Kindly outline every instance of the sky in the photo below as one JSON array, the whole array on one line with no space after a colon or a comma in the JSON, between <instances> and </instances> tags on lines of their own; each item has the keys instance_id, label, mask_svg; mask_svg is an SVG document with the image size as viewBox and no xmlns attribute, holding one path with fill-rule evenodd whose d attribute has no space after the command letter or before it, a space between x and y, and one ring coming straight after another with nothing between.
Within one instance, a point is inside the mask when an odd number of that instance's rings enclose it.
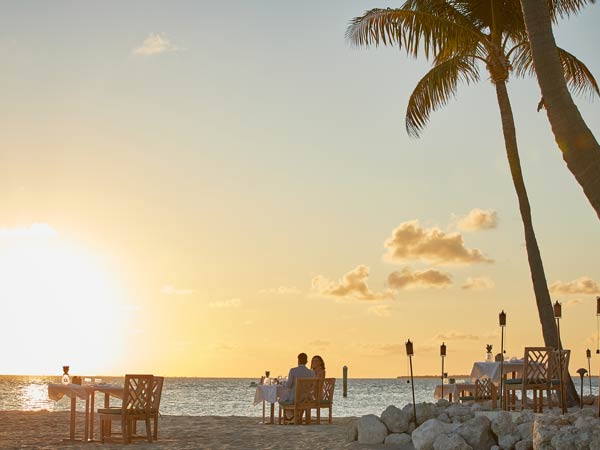
<instances>
[{"instance_id":1,"label":"sky","mask_svg":"<svg viewBox=\"0 0 600 450\"><path fill-rule=\"evenodd\" d=\"M415 342L414 368L417 374L439 373L439 344L447 344L446 370L456 374L470 373L473 361L484 359L486 343L500 349L499 311L507 311L506 357L522 356L524 347L543 344L516 198L508 169L494 89L485 75L477 85L459 87L458 97L433 115L420 140L408 137L403 124L408 97L429 66L425 59L412 60L394 48L356 49L344 40L349 20L371 8L400 6L394 1L333 0L326 2L223 1L33 2L3 2L0 26L1 87L0 118L0 341L4 342L0 374L61 374L61 365L70 364L72 374L115 374L146 372L170 376L251 377L286 374L300 352L322 355L329 375L339 377L345 364L351 377L407 376L406 339ZM573 349L571 371L586 366L585 348L597 349L595 297L600 294L600 230L597 217L560 156L544 112L535 112L540 96L536 80L512 78L508 85L534 224L553 300L564 302L561 330L565 347ZM578 56L599 77L600 8L593 4L577 17L561 22L555 33L558 44ZM600 138L600 101L574 97L590 129ZM592 370L598 372L600 356L593 355Z\"/></svg>"}]
</instances>

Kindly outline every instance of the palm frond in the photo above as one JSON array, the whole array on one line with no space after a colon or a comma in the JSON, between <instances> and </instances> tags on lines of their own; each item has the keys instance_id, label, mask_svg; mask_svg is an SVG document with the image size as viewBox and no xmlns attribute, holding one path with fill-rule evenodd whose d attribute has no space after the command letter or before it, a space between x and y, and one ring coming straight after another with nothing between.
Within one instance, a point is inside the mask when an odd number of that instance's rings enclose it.
<instances>
[{"instance_id":1,"label":"palm frond","mask_svg":"<svg viewBox=\"0 0 600 450\"><path fill-rule=\"evenodd\" d=\"M583 62L567 51L557 47L565 78L569 87L575 94L589 97L590 99L594 97L594 93L600 96L600 91L596 80L591 72Z\"/></svg>"},{"instance_id":2,"label":"palm frond","mask_svg":"<svg viewBox=\"0 0 600 450\"><path fill-rule=\"evenodd\" d=\"M600 91L596 80L591 72L583 62L570 53L558 47L557 48L565 79L570 90L577 95L586 96L590 98L594 98L594 93L600 96ZM512 49L514 56L511 61L515 75L519 77L532 76L536 75L530 46L528 42L524 42Z\"/></svg>"},{"instance_id":3,"label":"palm frond","mask_svg":"<svg viewBox=\"0 0 600 450\"><path fill-rule=\"evenodd\" d=\"M558 22L558 20L579 13L583 8L589 4L595 3L595 0L548 0L548 5L551 18L554 23Z\"/></svg>"},{"instance_id":4,"label":"palm frond","mask_svg":"<svg viewBox=\"0 0 600 450\"><path fill-rule=\"evenodd\" d=\"M409 56L416 57L419 51L423 50L426 58L436 54L442 46L448 49L459 49L466 45L473 46L473 41L477 41L481 38L476 30L467 26L453 22L446 17L428 12L399 8L401 9L375 9L368 11L362 16L353 19L347 29L346 34L347 40L357 46L397 45L400 49L404 49Z\"/></svg>"},{"instance_id":5,"label":"palm frond","mask_svg":"<svg viewBox=\"0 0 600 450\"><path fill-rule=\"evenodd\" d=\"M410 97L406 115L406 128L409 136L418 137L428 121L432 112L447 104L450 99L455 96L459 82L469 83L479 81L479 74L476 59L457 56L435 65L418 83Z\"/></svg>"}]
</instances>

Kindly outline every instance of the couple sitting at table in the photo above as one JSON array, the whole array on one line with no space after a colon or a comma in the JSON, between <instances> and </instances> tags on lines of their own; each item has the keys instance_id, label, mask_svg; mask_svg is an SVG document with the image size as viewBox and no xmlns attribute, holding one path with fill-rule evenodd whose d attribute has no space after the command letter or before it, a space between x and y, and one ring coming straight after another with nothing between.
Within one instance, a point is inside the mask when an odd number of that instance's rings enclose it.
<instances>
[{"instance_id":1,"label":"couple sitting at table","mask_svg":"<svg viewBox=\"0 0 600 450\"><path fill-rule=\"evenodd\" d=\"M325 380L325 365L321 356L315 355L311 360L311 367L310 369L306 367L308 360L307 353L300 353L298 356L298 366L290 369L287 381L285 387L289 389L284 397L280 399L280 402L286 402L293 401L295 397L295 392L296 380L299 378L315 377Z\"/></svg>"}]
</instances>

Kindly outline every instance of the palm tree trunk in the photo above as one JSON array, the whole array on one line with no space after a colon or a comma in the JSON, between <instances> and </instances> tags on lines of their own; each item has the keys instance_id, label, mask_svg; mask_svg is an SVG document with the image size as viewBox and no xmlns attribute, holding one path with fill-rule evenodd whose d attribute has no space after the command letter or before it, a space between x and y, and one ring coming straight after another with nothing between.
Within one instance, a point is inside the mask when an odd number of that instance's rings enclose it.
<instances>
[{"instance_id":1,"label":"palm tree trunk","mask_svg":"<svg viewBox=\"0 0 600 450\"><path fill-rule=\"evenodd\" d=\"M516 133L513 114L505 82L500 80L495 85L500 112L507 156L511 174L517 196L524 229L526 248L535 297L545 345L552 347L558 347L558 338L551 299L549 293L541 256L533 226L530 206L522 173L516 137ZM578 397L572 381L569 377L568 388L568 402L578 402Z\"/></svg>"},{"instance_id":2,"label":"palm tree trunk","mask_svg":"<svg viewBox=\"0 0 600 450\"><path fill-rule=\"evenodd\" d=\"M547 0L521 0L522 9L531 47L534 65L548 117L557 143L563 154L563 158L569 169L582 187L587 198L600 219L600 146L592 133L587 126L573 101L566 84L552 31L551 22Z\"/></svg>"}]
</instances>

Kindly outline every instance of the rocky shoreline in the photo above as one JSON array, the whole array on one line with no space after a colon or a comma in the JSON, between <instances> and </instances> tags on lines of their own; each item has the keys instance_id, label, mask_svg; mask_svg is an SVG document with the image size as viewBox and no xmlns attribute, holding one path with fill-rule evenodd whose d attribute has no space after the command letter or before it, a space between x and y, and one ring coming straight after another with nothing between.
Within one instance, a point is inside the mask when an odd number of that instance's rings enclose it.
<instances>
[{"instance_id":1,"label":"rocky shoreline","mask_svg":"<svg viewBox=\"0 0 600 450\"><path fill-rule=\"evenodd\" d=\"M452 404L445 400L440 400L436 403L421 403L416 405L417 424L413 423L413 404L406 405L401 409L391 405L384 410L380 417L373 414L361 417L349 429L349 441L372 445L381 444L402 450L600 450L600 420L597 413L597 408L571 409L569 413L562 415L560 409L556 407L541 414L535 414L527 410L520 412L493 411L490 404L482 403L475 403L471 405Z\"/></svg>"}]
</instances>

